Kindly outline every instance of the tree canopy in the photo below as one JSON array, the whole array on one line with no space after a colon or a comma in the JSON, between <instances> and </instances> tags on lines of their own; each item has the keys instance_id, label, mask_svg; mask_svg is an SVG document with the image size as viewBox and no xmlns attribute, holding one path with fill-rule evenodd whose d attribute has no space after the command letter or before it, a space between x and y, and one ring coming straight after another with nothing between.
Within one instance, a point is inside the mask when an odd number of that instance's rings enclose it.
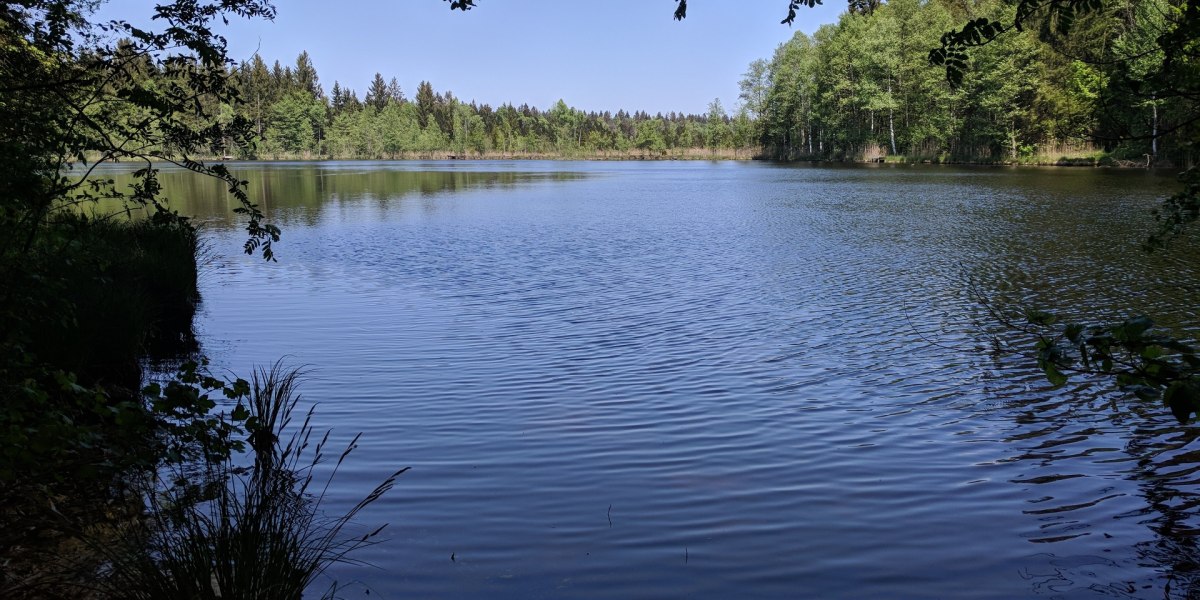
<instances>
[{"instance_id":1,"label":"tree canopy","mask_svg":"<svg viewBox=\"0 0 1200 600\"><path fill-rule=\"evenodd\" d=\"M1144 0L1132 12L1115 10L1093 15L1071 35L1046 38L1034 30L1014 31L972 50L967 65L971 75L951 86L940 69L930 66L925 59L947 30L973 12L1002 14L1012 7L995 0L980 0L967 9L957 2L893 0L866 14L846 12L837 22L821 26L813 35L798 33L770 58L752 63L741 83L743 103L757 118L758 133L769 156L786 159L867 159L900 154L907 160L1052 163L1064 159L1081 163L1185 165L1191 153L1195 107L1191 98L1154 93L1141 75L1160 67L1161 55L1153 51L1152 28L1167 2Z\"/></svg>"},{"instance_id":2,"label":"tree canopy","mask_svg":"<svg viewBox=\"0 0 1200 600\"><path fill-rule=\"evenodd\" d=\"M188 158L198 150L217 144L246 143L254 131L244 119L219 119L221 107L237 101L237 92L230 84L225 38L212 32L213 22L233 17L273 19L274 7L265 0L182 1L156 6L153 20L164 25L160 32L143 29L126 22L92 23L88 17L95 3L85 0L21 0L0 5L0 96L0 158L10 176L0 179L0 229L4 234L0 253L28 249L47 217L82 199L111 198L154 209L164 216L171 212L158 200L153 168L142 171L144 183L128 195L85 176L98 162L135 159L173 161L189 169L223 179L242 204L238 211L248 216L247 252L261 251L268 259L279 230L262 222L263 215L247 197L240 182L219 165L206 166ZM78 162L89 168L82 177L66 171ZM156 73L156 86L145 85L148 72Z\"/></svg>"}]
</instances>

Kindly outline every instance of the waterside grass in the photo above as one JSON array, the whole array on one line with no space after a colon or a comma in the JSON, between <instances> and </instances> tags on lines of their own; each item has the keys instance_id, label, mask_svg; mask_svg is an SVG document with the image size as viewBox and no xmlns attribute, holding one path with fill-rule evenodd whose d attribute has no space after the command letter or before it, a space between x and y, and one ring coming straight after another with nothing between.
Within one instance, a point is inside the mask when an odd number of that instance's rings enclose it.
<instances>
[{"instance_id":1,"label":"waterside grass","mask_svg":"<svg viewBox=\"0 0 1200 600\"><path fill-rule=\"evenodd\" d=\"M384 527L350 532L363 510L386 494L406 468L391 474L351 508L337 516L327 516L323 506L327 490L359 440L357 436L337 455L332 467L325 469L330 434L314 435L312 407L298 425L291 421L301 400L297 390L300 372L276 366L253 373L248 400L250 442L243 452L222 455L202 454L200 460L148 471L135 482L131 496L141 508L109 520L80 527L71 541L44 552L40 566L4 588L6 598L74 598L150 600L209 599L295 600L313 594L331 598L339 590L332 578L322 591L322 577L333 563L354 561L351 552L377 542Z\"/></svg>"},{"instance_id":2,"label":"waterside grass","mask_svg":"<svg viewBox=\"0 0 1200 600\"><path fill-rule=\"evenodd\" d=\"M327 458L328 432L315 441L311 408L297 427L290 426L300 398L296 390L300 372L276 366L254 372L249 407L253 424L249 452L155 476L148 488L149 527L135 529L97 575L104 596L149 600L173 598L208 599L298 599L311 588L330 565L351 560L350 552L376 542L383 526L352 536L346 529L363 510L386 494L406 468L393 473L350 509L336 517L323 516L322 503L332 480L359 440L357 436L341 451L327 476L315 481L318 466ZM324 594L330 597L337 587L331 584Z\"/></svg>"},{"instance_id":3,"label":"waterside grass","mask_svg":"<svg viewBox=\"0 0 1200 600\"><path fill-rule=\"evenodd\" d=\"M99 219L68 213L51 219L21 243L0 244L0 388L0 524L0 597L39 570L39 556L73 545L82 527L121 521L129 511L128 474L156 461L154 418L141 399L142 361L153 352L165 357L184 354L195 347L191 321L198 301L196 254L201 250L194 229L181 225L119 219Z\"/></svg>"}]
</instances>

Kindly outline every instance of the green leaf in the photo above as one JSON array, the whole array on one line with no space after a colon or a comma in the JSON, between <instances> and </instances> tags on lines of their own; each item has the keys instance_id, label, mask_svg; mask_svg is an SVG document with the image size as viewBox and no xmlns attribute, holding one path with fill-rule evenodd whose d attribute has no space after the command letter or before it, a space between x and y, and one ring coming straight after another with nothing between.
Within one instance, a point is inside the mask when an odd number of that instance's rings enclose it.
<instances>
[{"instance_id":1,"label":"green leaf","mask_svg":"<svg viewBox=\"0 0 1200 600\"><path fill-rule=\"evenodd\" d=\"M1073 323L1067 325L1064 329L1064 336L1074 344L1079 344L1081 336L1084 330L1084 325Z\"/></svg>"},{"instance_id":2,"label":"green leaf","mask_svg":"<svg viewBox=\"0 0 1200 600\"><path fill-rule=\"evenodd\" d=\"M1025 312L1025 316L1029 323L1036 325L1047 326L1053 325L1057 321L1057 317L1050 313L1036 309L1027 309Z\"/></svg>"},{"instance_id":3,"label":"green leaf","mask_svg":"<svg viewBox=\"0 0 1200 600\"><path fill-rule=\"evenodd\" d=\"M1054 363L1046 362L1043 367L1043 370L1049 382L1055 387L1060 387L1066 383L1068 379L1058 368Z\"/></svg>"},{"instance_id":4,"label":"green leaf","mask_svg":"<svg viewBox=\"0 0 1200 600\"><path fill-rule=\"evenodd\" d=\"M250 414L249 411L243 404L239 403L231 413L231 419L235 421L244 421L249 418Z\"/></svg>"},{"instance_id":5,"label":"green leaf","mask_svg":"<svg viewBox=\"0 0 1200 600\"><path fill-rule=\"evenodd\" d=\"M232 385L225 388L225 396L230 399L249 396L251 391L249 383L244 379L237 379Z\"/></svg>"},{"instance_id":6,"label":"green leaf","mask_svg":"<svg viewBox=\"0 0 1200 600\"><path fill-rule=\"evenodd\" d=\"M1152 401L1158 399L1160 396L1160 392L1158 388L1146 385L1137 385L1139 386L1134 386L1129 390L1133 393L1140 399L1148 401Z\"/></svg>"},{"instance_id":7,"label":"green leaf","mask_svg":"<svg viewBox=\"0 0 1200 600\"><path fill-rule=\"evenodd\" d=\"M1200 407L1200 394L1191 382L1183 381L1176 381L1171 384L1163 395L1164 401L1175 417L1181 423L1186 423L1194 412Z\"/></svg>"},{"instance_id":8,"label":"green leaf","mask_svg":"<svg viewBox=\"0 0 1200 600\"><path fill-rule=\"evenodd\" d=\"M1129 319L1113 330L1113 335L1116 340L1129 342L1139 340L1143 335L1147 331L1153 327L1153 321L1145 316L1140 316Z\"/></svg>"}]
</instances>

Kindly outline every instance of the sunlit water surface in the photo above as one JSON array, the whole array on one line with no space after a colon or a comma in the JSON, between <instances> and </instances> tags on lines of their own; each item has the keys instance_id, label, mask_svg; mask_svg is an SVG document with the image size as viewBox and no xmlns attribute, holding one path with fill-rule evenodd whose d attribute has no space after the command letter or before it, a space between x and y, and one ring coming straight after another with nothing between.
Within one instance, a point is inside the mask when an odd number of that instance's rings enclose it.
<instances>
[{"instance_id":1,"label":"sunlit water surface","mask_svg":"<svg viewBox=\"0 0 1200 600\"><path fill-rule=\"evenodd\" d=\"M1175 186L1169 173L1094 170L822 167L724 163L433 163L237 164L237 171L284 233L275 265L240 254L242 235L219 184L167 169L161 176L178 209L200 220L212 251L203 275L199 333L213 365L241 375L281 358L307 370L302 392L340 444L362 431L362 442L339 473L326 501L331 512L347 508L391 471L411 465L391 493L364 513L363 527L388 522L386 541L354 555L373 567L335 567L344 597L399 598L884 598L1158 598L1196 595L1196 432L1177 425L1160 406L1133 401L1102 382L1078 379L1052 390L1029 359L997 349L1029 349L1031 341L1000 328L977 299L1005 294L1048 309L1117 318L1145 312L1185 332L1196 326L1197 260L1190 245L1147 256L1137 246L1152 224L1150 209Z\"/></svg>"}]
</instances>

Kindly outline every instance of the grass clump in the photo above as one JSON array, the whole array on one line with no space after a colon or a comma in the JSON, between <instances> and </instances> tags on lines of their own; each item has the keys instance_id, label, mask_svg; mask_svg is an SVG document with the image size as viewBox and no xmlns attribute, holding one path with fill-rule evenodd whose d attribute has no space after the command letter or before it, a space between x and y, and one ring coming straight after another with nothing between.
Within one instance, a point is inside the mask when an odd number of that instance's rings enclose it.
<instances>
[{"instance_id":1,"label":"grass clump","mask_svg":"<svg viewBox=\"0 0 1200 600\"><path fill-rule=\"evenodd\" d=\"M93 583L71 585L95 597L138 600L195 599L295 600L304 596L331 564L352 561L351 552L377 542L383 526L352 535L351 525L364 509L388 492L405 469L393 473L350 509L337 516L326 516L322 507L329 486L358 441L357 435L338 455L327 476L318 477L318 468L326 459L330 433L315 437L311 407L297 426L291 422L300 400L297 390L299 371L275 367L254 372L245 398L240 398L234 412L244 411L244 442L230 444L244 451L203 453L199 461L178 464L148 476L144 483L145 513L105 539L90 537L92 563L100 565L87 579ZM331 585L323 594L330 598L337 588ZM60 572L79 571L65 566Z\"/></svg>"}]
</instances>

